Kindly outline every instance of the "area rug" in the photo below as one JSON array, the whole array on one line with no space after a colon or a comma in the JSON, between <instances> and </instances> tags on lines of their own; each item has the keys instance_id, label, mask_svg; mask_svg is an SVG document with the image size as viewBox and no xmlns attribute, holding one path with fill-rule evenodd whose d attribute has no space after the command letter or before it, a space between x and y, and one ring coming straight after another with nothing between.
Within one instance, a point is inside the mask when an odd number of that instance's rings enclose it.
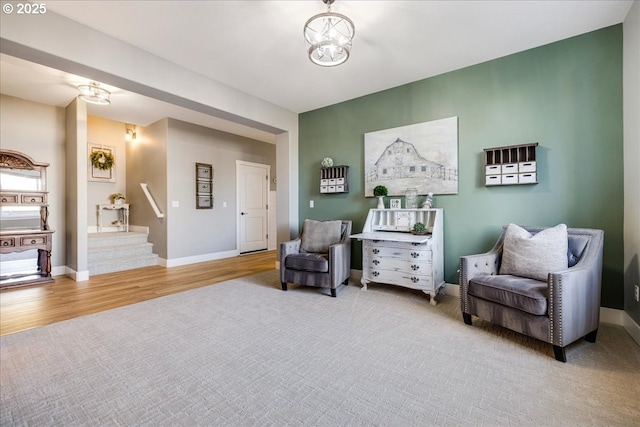
<instances>
[{"instance_id":1,"label":"area rug","mask_svg":"<svg viewBox=\"0 0 640 427\"><path fill-rule=\"evenodd\" d=\"M372 284L365 292L355 283L339 289L337 298L331 298L325 290L290 286L289 292L280 291L278 271L271 271L2 337L0 387L1 426L270 426L410 426L529 425L542 426L587 425L630 426L640 424L640 348L621 327L602 323L595 345L581 340L567 348L568 363L556 362L548 345L475 319L472 327L462 323L457 298L448 296L433 307L421 292L392 286Z\"/></svg>"}]
</instances>

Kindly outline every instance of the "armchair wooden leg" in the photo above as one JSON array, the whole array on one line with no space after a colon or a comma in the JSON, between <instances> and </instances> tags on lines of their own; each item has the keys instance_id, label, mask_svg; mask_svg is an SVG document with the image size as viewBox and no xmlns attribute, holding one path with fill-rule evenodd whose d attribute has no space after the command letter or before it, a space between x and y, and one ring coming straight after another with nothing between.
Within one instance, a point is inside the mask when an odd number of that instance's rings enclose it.
<instances>
[{"instance_id":1,"label":"armchair wooden leg","mask_svg":"<svg viewBox=\"0 0 640 427\"><path fill-rule=\"evenodd\" d=\"M462 313L463 317L464 323L468 325L472 325L472 319L470 314L468 313Z\"/></svg>"},{"instance_id":2,"label":"armchair wooden leg","mask_svg":"<svg viewBox=\"0 0 640 427\"><path fill-rule=\"evenodd\" d=\"M334 298L337 296L336 291L336 289L335 288L331 288L331 297L335 297Z\"/></svg>"},{"instance_id":3,"label":"armchair wooden leg","mask_svg":"<svg viewBox=\"0 0 640 427\"><path fill-rule=\"evenodd\" d=\"M283 291L287 291L287 283L285 282L281 282L281 286Z\"/></svg>"},{"instance_id":4,"label":"armchair wooden leg","mask_svg":"<svg viewBox=\"0 0 640 427\"><path fill-rule=\"evenodd\" d=\"M595 329L596 330L589 332L585 337L586 342L595 343L598 330L599 329Z\"/></svg>"},{"instance_id":5,"label":"armchair wooden leg","mask_svg":"<svg viewBox=\"0 0 640 427\"><path fill-rule=\"evenodd\" d=\"M566 362L566 358L565 349L566 348L555 345L553 345L554 354L557 361Z\"/></svg>"}]
</instances>

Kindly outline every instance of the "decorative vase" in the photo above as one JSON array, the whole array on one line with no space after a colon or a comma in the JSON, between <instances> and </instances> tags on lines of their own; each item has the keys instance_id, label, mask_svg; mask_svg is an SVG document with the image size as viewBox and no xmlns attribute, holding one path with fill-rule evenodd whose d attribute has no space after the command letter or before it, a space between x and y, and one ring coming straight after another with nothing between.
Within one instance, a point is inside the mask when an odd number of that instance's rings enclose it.
<instances>
[{"instance_id":1,"label":"decorative vase","mask_svg":"<svg viewBox=\"0 0 640 427\"><path fill-rule=\"evenodd\" d=\"M123 199L115 199L114 202L116 204L123 204Z\"/></svg>"},{"instance_id":2,"label":"decorative vase","mask_svg":"<svg viewBox=\"0 0 640 427\"><path fill-rule=\"evenodd\" d=\"M417 208L417 198L418 192L417 188L408 188L405 190L406 208L413 209Z\"/></svg>"},{"instance_id":3,"label":"decorative vase","mask_svg":"<svg viewBox=\"0 0 640 427\"><path fill-rule=\"evenodd\" d=\"M384 196L378 196L378 202L377 209L385 209L384 200Z\"/></svg>"}]
</instances>

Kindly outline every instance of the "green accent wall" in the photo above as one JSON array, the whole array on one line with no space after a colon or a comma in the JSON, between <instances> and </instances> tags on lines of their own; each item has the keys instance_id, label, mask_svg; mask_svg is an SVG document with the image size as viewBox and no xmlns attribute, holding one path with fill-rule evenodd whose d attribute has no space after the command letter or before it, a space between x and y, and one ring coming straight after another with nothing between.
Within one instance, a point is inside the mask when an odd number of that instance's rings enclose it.
<instances>
[{"instance_id":1,"label":"green accent wall","mask_svg":"<svg viewBox=\"0 0 640 427\"><path fill-rule=\"evenodd\" d=\"M302 114L299 119L300 223L305 219L352 219L355 233L361 231L369 209L376 206L377 198L364 198L364 133L455 116L459 118L459 187L457 195L435 195L435 206L444 209L445 281L458 284L457 268L460 256L488 251L495 242L503 224L551 226L564 222L570 227L598 228L605 230L602 306L623 309L623 133L622 88L622 24L565 40ZM538 185L485 187L483 148L538 142ZM326 156L333 158L335 165L349 165L349 194L319 194L319 163ZM353 242L352 269L361 269L361 242ZM309 208L309 200L314 200L315 208ZM412 66L409 58L403 66Z\"/></svg>"}]
</instances>

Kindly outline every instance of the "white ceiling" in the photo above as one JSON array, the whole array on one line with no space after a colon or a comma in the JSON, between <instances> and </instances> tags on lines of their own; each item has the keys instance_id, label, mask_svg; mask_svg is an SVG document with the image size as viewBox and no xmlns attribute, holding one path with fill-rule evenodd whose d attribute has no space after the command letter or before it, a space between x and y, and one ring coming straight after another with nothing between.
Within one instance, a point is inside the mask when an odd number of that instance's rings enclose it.
<instances>
[{"instance_id":1,"label":"white ceiling","mask_svg":"<svg viewBox=\"0 0 640 427\"><path fill-rule=\"evenodd\" d=\"M351 17L356 29L351 57L345 64L331 68L318 67L308 60L302 35L303 24L310 16L327 10L321 0L252 1L47 1L47 9L213 79L297 113L308 111L546 44L622 22L634 2L613 0L525 1L390 1L336 0L331 10ZM75 85L84 79L3 55L0 57L2 93L55 105L66 105L76 94ZM217 119L112 88L112 105L91 110L91 114L144 125L167 116L219 128L221 123L213 124ZM33 99L34 94L28 92L35 87L46 88L46 99ZM265 140L269 136L257 135L257 139ZM247 132L240 128L237 133Z\"/></svg>"}]
</instances>

